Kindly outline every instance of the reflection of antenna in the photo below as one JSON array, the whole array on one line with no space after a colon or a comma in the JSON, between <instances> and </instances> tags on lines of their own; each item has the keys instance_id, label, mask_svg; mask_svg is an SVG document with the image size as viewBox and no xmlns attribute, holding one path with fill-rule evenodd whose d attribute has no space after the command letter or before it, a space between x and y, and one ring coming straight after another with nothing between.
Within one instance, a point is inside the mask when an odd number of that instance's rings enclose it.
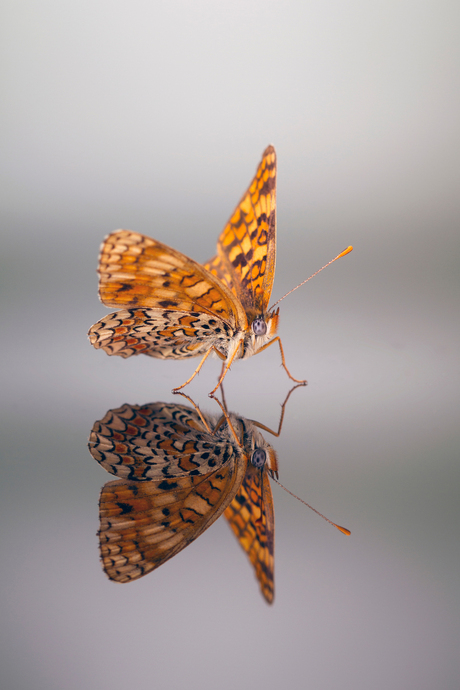
<instances>
[{"instance_id":1,"label":"reflection of antenna","mask_svg":"<svg viewBox=\"0 0 460 690\"><path fill-rule=\"evenodd\" d=\"M334 526L345 535L349 535L352 533L347 529L338 525L330 520L310 505L296 495L281 484L276 478L272 477L273 481L274 481L290 495L298 500L324 519L329 523Z\"/></svg>"},{"instance_id":2,"label":"reflection of antenna","mask_svg":"<svg viewBox=\"0 0 460 690\"><path fill-rule=\"evenodd\" d=\"M268 311L271 312L276 305L286 297L294 291L303 285L327 267L338 259L344 256L352 251L354 247L349 246L337 256L321 268L314 273L308 278L292 289L276 302L272 305Z\"/></svg>"},{"instance_id":3,"label":"reflection of antenna","mask_svg":"<svg viewBox=\"0 0 460 690\"><path fill-rule=\"evenodd\" d=\"M352 534L348 529L340 526L333 522L284 486L278 480L278 471L270 472L270 478L274 481L289 494L298 500L340 531L346 535ZM276 432L272 430L268 427L254 420L248 420L257 427L268 432L277 437L280 435L282 425L284 417L285 407L292 392L303 384L299 384L292 387L288 393L283 403L282 408L278 431ZM211 395L222 409L223 415L214 429L213 433L220 427L224 419L226 420L239 446L243 446L234 429L227 411L224 406L217 397ZM261 484L263 498L263 481ZM188 398L192 402L190 398L182 393L183 396ZM260 522L261 518L259 518L256 523ZM263 499L262 497L261 504Z\"/></svg>"}]
</instances>

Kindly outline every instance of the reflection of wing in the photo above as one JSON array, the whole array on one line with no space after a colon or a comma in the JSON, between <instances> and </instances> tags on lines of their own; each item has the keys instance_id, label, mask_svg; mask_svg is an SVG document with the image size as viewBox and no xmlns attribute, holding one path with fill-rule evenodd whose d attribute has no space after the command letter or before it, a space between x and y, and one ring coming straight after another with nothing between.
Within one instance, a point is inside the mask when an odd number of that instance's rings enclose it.
<instances>
[{"instance_id":1,"label":"reflection of wing","mask_svg":"<svg viewBox=\"0 0 460 690\"><path fill-rule=\"evenodd\" d=\"M206 263L205 267L224 282L239 299L248 314L253 316L266 313L274 280L276 252L276 154L273 146L269 146L265 151L254 178L219 238L217 247L218 255Z\"/></svg>"},{"instance_id":2,"label":"reflection of wing","mask_svg":"<svg viewBox=\"0 0 460 690\"><path fill-rule=\"evenodd\" d=\"M94 423L89 440L89 449L93 457L108 471L120 479L110 482L103 487L100 500L100 546L104 569L111 580L127 582L140 577L172 557L195 539L224 512L232 528L253 566L265 599L271 604L274 594L274 509L268 474L277 470L275 451L265 441L254 423L232 414L230 419L207 414L202 415L197 408L177 404L157 402L140 406L127 404L107 412L103 419Z\"/></svg>"},{"instance_id":3,"label":"reflection of wing","mask_svg":"<svg viewBox=\"0 0 460 690\"><path fill-rule=\"evenodd\" d=\"M101 421L96 421L90 434L89 449L93 457L109 472L120 478L139 481L156 480L173 477L205 475L223 466L231 465L236 462L237 454L234 446L229 442L228 437L211 435L206 429L198 413L194 409L182 405L159 403L153 403L142 406L126 404L117 409L110 410ZM213 419L207 418L212 426Z\"/></svg>"},{"instance_id":4,"label":"reflection of wing","mask_svg":"<svg viewBox=\"0 0 460 690\"><path fill-rule=\"evenodd\" d=\"M272 603L274 598L274 512L273 501L270 484L266 469L262 472L249 463L247 471L241 486L232 502L225 512L225 516L244 551L246 552L253 567L262 592L268 603Z\"/></svg>"},{"instance_id":5,"label":"reflection of wing","mask_svg":"<svg viewBox=\"0 0 460 690\"><path fill-rule=\"evenodd\" d=\"M109 354L117 354L126 357L143 352L152 356L177 358L193 356L206 352L216 339L226 341L237 330L246 330L248 325L244 310L230 290L198 263L173 249L152 239L131 231L119 230L108 236L102 245L98 270L100 275L99 291L102 302L108 306L122 307L123 311L105 316L89 330L90 341L97 348L102 348Z\"/></svg>"},{"instance_id":6,"label":"reflection of wing","mask_svg":"<svg viewBox=\"0 0 460 690\"><path fill-rule=\"evenodd\" d=\"M128 582L144 575L162 564L192 542L218 518L235 496L246 470L247 459L243 454L237 462L229 463L225 467L203 476L188 476L162 480L161 482L131 483L121 480L109 482L102 489L100 500L100 547L104 570L110 579L120 582Z\"/></svg>"}]
</instances>

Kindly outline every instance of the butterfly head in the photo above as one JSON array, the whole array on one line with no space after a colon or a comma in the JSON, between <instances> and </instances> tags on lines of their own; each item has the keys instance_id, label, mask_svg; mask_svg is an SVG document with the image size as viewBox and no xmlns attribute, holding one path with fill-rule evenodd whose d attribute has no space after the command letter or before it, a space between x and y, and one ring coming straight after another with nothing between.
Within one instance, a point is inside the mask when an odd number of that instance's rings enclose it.
<instances>
[{"instance_id":1,"label":"butterfly head","mask_svg":"<svg viewBox=\"0 0 460 690\"><path fill-rule=\"evenodd\" d=\"M275 335L277 331L279 316L279 309L266 314L257 315L253 320L251 324L251 330L253 335L257 337L269 339Z\"/></svg>"},{"instance_id":2,"label":"butterfly head","mask_svg":"<svg viewBox=\"0 0 460 690\"><path fill-rule=\"evenodd\" d=\"M268 444L262 435L255 426L255 424L251 423L250 428L250 432L246 438L250 441L250 449L248 449L250 462L254 467L262 471L266 468L271 476L278 476L277 467L277 459L275 449L269 444Z\"/></svg>"},{"instance_id":3,"label":"butterfly head","mask_svg":"<svg viewBox=\"0 0 460 690\"><path fill-rule=\"evenodd\" d=\"M264 467L267 459L267 451L263 448L256 448L252 453L251 458L251 462L256 468L261 469Z\"/></svg>"},{"instance_id":4,"label":"butterfly head","mask_svg":"<svg viewBox=\"0 0 460 690\"><path fill-rule=\"evenodd\" d=\"M259 314L255 316L250 325L249 333L245 345L243 359L253 355L275 336L278 327L279 313L279 309L266 314Z\"/></svg>"},{"instance_id":5,"label":"butterfly head","mask_svg":"<svg viewBox=\"0 0 460 690\"><path fill-rule=\"evenodd\" d=\"M256 447L252 452L250 459L251 464L256 468L262 470L266 467L270 475L276 477L278 476L277 465L277 460L275 450L271 446L267 445L262 447Z\"/></svg>"}]
</instances>

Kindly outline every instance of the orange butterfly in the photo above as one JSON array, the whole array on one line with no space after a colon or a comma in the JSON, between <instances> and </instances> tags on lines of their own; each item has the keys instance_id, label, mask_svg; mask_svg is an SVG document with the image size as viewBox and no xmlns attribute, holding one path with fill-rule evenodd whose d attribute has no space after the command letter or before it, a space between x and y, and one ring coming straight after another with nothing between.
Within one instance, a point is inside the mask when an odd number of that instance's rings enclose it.
<instances>
[{"instance_id":1,"label":"orange butterfly","mask_svg":"<svg viewBox=\"0 0 460 690\"><path fill-rule=\"evenodd\" d=\"M163 564L193 541L223 513L254 568L263 596L271 604L274 596L274 512L272 495L268 475L278 478L275 450L265 441L258 428L271 430L260 424L225 412L220 418L183 405L152 403L142 406L126 404L108 412L103 419L94 424L89 441L90 454L107 470L121 479L105 484L100 495L100 546L103 568L110 579L119 582L131 582ZM282 423L281 417L278 432L270 432L278 436Z\"/></svg>"},{"instance_id":2,"label":"orange butterfly","mask_svg":"<svg viewBox=\"0 0 460 690\"><path fill-rule=\"evenodd\" d=\"M200 355L202 359L192 376L174 392L187 385L200 370L207 357L214 352L223 362L222 372L217 385L210 395L215 392L235 359L245 359L263 350L277 341L280 348L282 364L290 378L297 383L307 383L294 378L287 369L280 339L276 334L279 310L268 309L275 271L276 237L276 156L274 146L269 146L265 151L255 176L218 240L217 255L203 266L166 245L132 231L120 230L109 235L102 244L98 271L100 276L99 295L105 306L123 308L104 317L89 329L89 338L94 347L125 358L142 353L164 359L180 359Z\"/></svg>"}]
</instances>

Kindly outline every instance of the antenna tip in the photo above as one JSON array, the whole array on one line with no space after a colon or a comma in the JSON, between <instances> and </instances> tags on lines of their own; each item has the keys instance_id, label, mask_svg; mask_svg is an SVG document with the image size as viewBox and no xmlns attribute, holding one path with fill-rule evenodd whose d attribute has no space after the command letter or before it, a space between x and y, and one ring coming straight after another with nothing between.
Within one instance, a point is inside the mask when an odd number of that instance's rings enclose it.
<instances>
[{"instance_id":1,"label":"antenna tip","mask_svg":"<svg viewBox=\"0 0 460 690\"><path fill-rule=\"evenodd\" d=\"M349 530L334 523L334 524L338 530L342 532L344 534L348 536L352 534L351 533L350 530Z\"/></svg>"},{"instance_id":2,"label":"antenna tip","mask_svg":"<svg viewBox=\"0 0 460 690\"><path fill-rule=\"evenodd\" d=\"M348 246L344 251L339 254L337 258L340 258L346 255L352 251L353 249L353 247L352 246Z\"/></svg>"}]
</instances>

